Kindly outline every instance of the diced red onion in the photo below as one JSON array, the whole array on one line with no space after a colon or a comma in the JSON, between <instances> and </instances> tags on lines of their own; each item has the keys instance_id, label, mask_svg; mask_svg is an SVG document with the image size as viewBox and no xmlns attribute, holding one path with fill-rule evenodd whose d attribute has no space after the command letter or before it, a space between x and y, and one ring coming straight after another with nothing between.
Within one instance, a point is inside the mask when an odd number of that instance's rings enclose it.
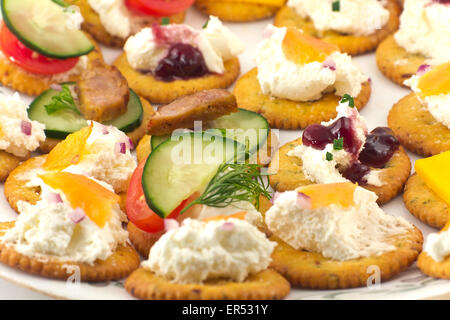
<instances>
[{"instance_id":1,"label":"diced red onion","mask_svg":"<svg viewBox=\"0 0 450 320\"><path fill-rule=\"evenodd\" d=\"M73 223L77 224L81 222L85 219L86 215L82 208L77 208L70 213L69 212L69 217Z\"/></svg>"},{"instance_id":2,"label":"diced red onion","mask_svg":"<svg viewBox=\"0 0 450 320\"><path fill-rule=\"evenodd\" d=\"M129 138L128 139L128 146L130 150L134 149L134 145L132 140Z\"/></svg>"},{"instance_id":3,"label":"diced red onion","mask_svg":"<svg viewBox=\"0 0 450 320\"><path fill-rule=\"evenodd\" d=\"M106 126L105 125L102 129L103 136L104 135L108 135L109 133L109 132Z\"/></svg>"},{"instance_id":4,"label":"diced red onion","mask_svg":"<svg viewBox=\"0 0 450 320\"><path fill-rule=\"evenodd\" d=\"M115 146L115 153L117 154L121 153L119 154L126 154L126 143L117 143Z\"/></svg>"},{"instance_id":5,"label":"diced red onion","mask_svg":"<svg viewBox=\"0 0 450 320\"><path fill-rule=\"evenodd\" d=\"M276 200L280 195L280 194L279 192L275 192L273 196L270 200L270 201L273 205Z\"/></svg>"},{"instance_id":6,"label":"diced red onion","mask_svg":"<svg viewBox=\"0 0 450 320\"><path fill-rule=\"evenodd\" d=\"M22 120L21 123L21 129L22 133L28 136L31 136L32 132L32 123L24 120Z\"/></svg>"},{"instance_id":7,"label":"diced red onion","mask_svg":"<svg viewBox=\"0 0 450 320\"><path fill-rule=\"evenodd\" d=\"M51 192L47 194L46 198L47 202L52 204L55 203L62 203L63 201L60 195L60 194L52 192Z\"/></svg>"},{"instance_id":8,"label":"diced red onion","mask_svg":"<svg viewBox=\"0 0 450 320\"><path fill-rule=\"evenodd\" d=\"M337 70L336 69L336 64L334 60L330 58L327 58L323 63L323 65L322 63L323 68L328 68L333 71Z\"/></svg>"},{"instance_id":9,"label":"diced red onion","mask_svg":"<svg viewBox=\"0 0 450 320\"><path fill-rule=\"evenodd\" d=\"M301 207L306 209L310 209L312 208L311 199L310 197L303 193L299 192L297 194L297 205Z\"/></svg>"},{"instance_id":10,"label":"diced red onion","mask_svg":"<svg viewBox=\"0 0 450 320\"><path fill-rule=\"evenodd\" d=\"M52 84L51 83L50 88L57 91L61 91L62 90L62 86L58 84Z\"/></svg>"},{"instance_id":11,"label":"diced red onion","mask_svg":"<svg viewBox=\"0 0 450 320\"><path fill-rule=\"evenodd\" d=\"M226 231L230 231L234 229L234 224L231 222L226 222L222 225L222 229Z\"/></svg>"},{"instance_id":12,"label":"diced red onion","mask_svg":"<svg viewBox=\"0 0 450 320\"><path fill-rule=\"evenodd\" d=\"M424 64L420 65L416 73L419 77L420 76L424 74L429 71L429 70L431 66L427 64Z\"/></svg>"},{"instance_id":13,"label":"diced red onion","mask_svg":"<svg viewBox=\"0 0 450 320\"><path fill-rule=\"evenodd\" d=\"M178 228L179 226L179 222L177 220L173 219L164 219L164 227L165 231L167 231Z\"/></svg>"}]
</instances>

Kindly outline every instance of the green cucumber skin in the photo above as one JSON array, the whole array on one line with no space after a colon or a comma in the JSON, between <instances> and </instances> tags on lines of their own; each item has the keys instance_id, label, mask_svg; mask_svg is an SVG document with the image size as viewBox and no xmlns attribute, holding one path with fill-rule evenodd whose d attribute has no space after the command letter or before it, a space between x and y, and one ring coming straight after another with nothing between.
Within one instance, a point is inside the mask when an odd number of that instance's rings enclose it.
<instances>
[{"instance_id":1,"label":"green cucumber skin","mask_svg":"<svg viewBox=\"0 0 450 320\"><path fill-rule=\"evenodd\" d=\"M239 115L239 113L253 116L257 119L265 123L264 129L268 129L267 130L267 134L262 141L260 141L256 148L253 150L249 150L249 155L253 154L259 151L260 148L266 143L269 133L269 129L270 127L268 122L266 118L257 113L248 110L242 109L238 109L238 111L235 115ZM171 135L165 135L163 136L152 136L151 139L151 144L152 150L154 149L160 144L170 138ZM216 120L220 121L220 118ZM264 128L257 128L259 129L263 129Z\"/></svg>"},{"instance_id":2,"label":"green cucumber skin","mask_svg":"<svg viewBox=\"0 0 450 320\"><path fill-rule=\"evenodd\" d=\"M144 193L145 198L149 208L161 217L167 217L172 212L164 213L163 209L158 206L156 199L152 198L151 192L148 185L152 183L152 179L147 177L149 171L152 164L152 159L158 155L158 153L163 152L166 146L173 142L170 138L161 143L152 151L147 159L144 167L143 174L141 182ZM239 153L245 153L246 147L240 143L236 141L223 137L222 136L224 143L233 143L235 146L235 152L234 157L238 157ZM184 133L179 136L189 135L195 140L195 133ZM228 159L223 162L230 161L230 159ZM185 200L184 198L180 203ZM147 183L147 179L149 182ZM197 191L193 191L193 193Z\"/></svg>"},{"instance_id":3,"label":"green cucumber skin","mask_svg":"<svg viewBox=\"0 0 450 320\"><path fill-rule=\"evenodd\" d=\"M111 125L116 127L120 130L126 133L130 132L139 127L142 123L144 111L139 97L131 88L130 90L130 102L132 98L139 106L139 115L137 119L126 125L122 127L115 125L117 119L110 121L104 122L105 125ZM40 121L39 117L34 117L33 112L42 105L41 100L47 98L47 94L54 89L49 89L44 92L33 101L30 106L28 110L29 117L33 120ZM64 139L70 134L82 128L80 127L73 131L65 131L61 130L45 129L46 136L50 138L60 139ZM69 85L75 85L75 82L67 82L65 83L61 83L62 86L64 84ZM80 115L80 119L82 118Z\"/></svg>"},{"instance_id":4,"label":"green cucumber skin","mask_svg":"<svg viewBox=\"0 0 450 320\"><path fill-rule=\"evenodd\" d=\"M21 33L14 27L12 22L9 20L6 9L6 1L18 1L16 0L1 0L1 8L2 12L3 20L6 26L19 40L23 44L30 49L38 53L47 57L61 60L70 58L74 58L89 54L91 52L96 48L91 42L91 47L85 49L75 53L71 54L55 54L42 49L37 45L23 37Z\"/></svg>"}]
</instances>

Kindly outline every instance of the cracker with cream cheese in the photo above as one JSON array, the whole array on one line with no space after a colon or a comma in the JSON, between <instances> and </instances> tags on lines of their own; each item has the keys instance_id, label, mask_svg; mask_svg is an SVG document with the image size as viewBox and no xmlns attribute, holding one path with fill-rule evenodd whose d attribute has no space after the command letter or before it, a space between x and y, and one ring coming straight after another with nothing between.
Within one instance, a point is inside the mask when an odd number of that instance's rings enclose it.
<instances>
[{"instance_id":1,"label":"cracker with cream cheese","mask_svg":"<svg viewBox=\"0 0 450 320\"><path fill-rule=\"evenodd\" d=\"M79 271L80 280L86 282L99 282L123 279L130 274L133 270L137 269L140 263L140 259L138 253L129 245L117 247L116 251L105 260L97 260L93 265L82 263L63 261L50 256L32 257L26 256L16 251L13 245L8 245L0 241L0 262L25 272L49 278L62 279L70 279L78 269ZM4 222L0 224L0 237L9 229L14 226L14 222Z\"/></svg>"},{"instance_id":2,"label":"cracker with cream cheese","mask_svg":"<svg viewBox=\"0 0 450 320\"><path fill-rule=\"evenodd\" d=\"M416 259L422 249L423 238L422 233L415 227L405 235L399 235L386 240L396 246L396 250L384 253L378 256L373 256L344 261L338 261L326 258L319 253L296 250L276 237L272 236L271 240L279 242L272 255L273 260L271 266L282 274L294 286L313 289L342 289L366 286L374 272L373 266L377 266L381 272L380 277L381 283L390 279L408 268Z\"/></svg>"},{"instance_id":3,"label":"cracker with cream cheese","mask_svg":"<svg viewBox=\"0 0 450 320\"><path fill-rule=\"evenodd\" d=\"M124 46L126 39L111 35L105 28L101 22L100 17L90 6L87 0L67 0L67 4L72 4L78 6L83 17L84 21L82 25L82 29L89 33L94 38L99 42L105 45L118 48L122 48ZM168 17L171 23L182 23L185 18L185 12L181 12L174 15ZM143 25L142 27L148 26L149 27L154 23L161 24L163 17L156 17L152 19L149 19L147 25Z\"/></svg>"},{"instance_id":4,"label":"cracker with cream cheese","mask_svg":"<svg viewBox=\"0 0 450 320\"><path fill-rule=\"evenodd\" d=\"M255 67L237 81L233 92L237 98L238 107L262 114L268 121L271 127L282 129L303 129L309 125L332 119L337 116L336 106L339 102L341 98L332 93L326 93L318 101L303 102L277 98L262 93L260 85L257 78L257 70ZM358 110L362 109L367 103L371 94L371 88L369 82L364 82L361 91L354 101Z\"/></svg>"},{"instance_id":5,"label":"cracker with cream cheese","mask_svg":"<svg viewBox=\"0 0 450 320\"><path fill-rule=\"evenodd\" d=\"M211 89L227 88L236 80L240 73L240 66L239 59L236 57L224 62L225 72L222 74L208 74L201 77L184 80L178 80L167 82L158 80L152 75L148 73L143 73L132 68L129 64L125 53L121 54L114 63L114 64L121 72L128 82L129 86L139 95L153 103L169 103L179 97L185 96L199 91Z\"/></svg>"},{"instance_id":6,"label":"cracker with cream cheese","mask_svg":"<svg viewBox=\"0 0 450 320\"><path fill-rule=\"evenodd\" d=\"M439 228L443 228L448 221L450 221L450 206L438 196L435 192L430 189L419 175L415 174L410 177L405 185L405 188L403 196L403 200L407 209L408 209L410 213L423 222L433 227ZM449 276L450 274L450 267L449 269Z\"/></svg>"},{"instance_id":7,"label":"cracker with cream cheese","mask_svg":"<svg viewBox=\"0 0 450 320\"><path fill-rule=\"evenodd\" d=\"M280 192L297 189L297 187L314 183L305 177L302 167L302 160L294 156L288 156L288 152L292 150L297 146L303 143L301 138L286 144L280 148L274 156L269 166L270 178L270 183L273 189ZM386 203L392 199L402 191L404 185L410 174L411 168L410 159L401 146L395 153L383 169L376 169L381 171L380 178L383 182L383 186L363 185L361 186L377 194L378 198L377 203L382 204Z\"/></svg>"},{"instance_id":8,"label":"cracker with cream cheese","mask_svg":"<svg viewBox=\"0 0 450 320\"><path fill-rule=\"evenodd\" d=\"M388 126L394 131L395 135L404 147L413 152L425 157L435 155L445 151L450 150L450 130L445 126L436 120L427 109L420 101L413 92L400 100L393 106L388 115Z\"/></svg>"},{"instance_id":9,"label":"cracker with cream cheese","mask_svg":"<svg viewBox=\"0 0 450 320\"><path fill-rule=\"evenodd\" d=\"M146 134L147 130L147 125L149 120L151 116L155 114L155 112L151 104L147 100L140 98L142 106L144 111L142 121L139 127L130 132L125 133L132 141L134 145L137 145L140 139ZM48 136L45 141L41 142L39 149L42 153L49 153L58 143L62 141L61 139L49 138Z\"/></svg>"},{"instance_id":10,"label":"cracker with cream cheese","mask_svg":"<svg viewBox=\"0 0 450 320\"><path fill-rule=\"evenodd\" d=\"M401 10L397 0L388 0L386 8L390 13L389 19L385 26L381 29L368 36L361 36L349 35L330 30L320 33L316 30L312 21L308 18L303 18L295 12L295 9L285 6L278 11L275 17L274 25L278 27L285 27L290 26L302 29L305 33L336 45L340 48L340 51L345 52L351 55L356 55L372 51L377 47L379 43L389 35L398 29L399 25L399 17Z\"/></svg>"},{"instance_id":11,"label":"cracker with cream cheese","mask_svg":"<svg viewBox=\"0 0 450 320\"><path fill-rule=\"evenodd\" d=\"M239 22L246 22L264 19L273 16L280 7L265 5L266 4L249 3L234 1L201 0L196 0L195 5L198 10L204 14L215 16L224 21Z\"/></svg>"},{"instance_id":12,"label":"cracker with cream cheese","mask_svg":"<svg viewBox=\"0 0 450 320\"><path fill-rule=\"evenodd\" d=\"M41 191L39 187L33 187L27 186L27 183L31 177L29 173L41 167L45 162L47 155L31 158L21 164L13 170L6 180L4 186L4 193L7 200L11 207L19 214L17 203L20 201L26 201L33 205L39 201L41 197ZM120 204L121 209L124 210L125 208L126 193L122 193L118 195L121 197Z\"/></svg>"},{"instance_id":13,"label":"cracker with cream cheese","mask_svg":"<svg viewBox=\"0 0 450 320\"><path fill-rule=\"evenodd\" d=\"M450 257L448 257L442 261L439 262L435 260L425 252L423 252L418 256L417 264L420 270L426 274L430 276L435 278L450 279Z\"/></svg>"},{"instance_id":14,"label":"cracker with cream cheese","mask_svg":"<svg viewBox=\"0 0 450 320\"><path fill-rule=\"evenodd\" d=\"M376 53L376 60L379 70L388 78L394 82L402 86L405 86L404 81L413 76L421 65L425 64L426 59L423 55L409 53L397 44L393 35L391 35L384 40L378 47Z\"/></svg>"},{"instance_id":15,"label":"cracker with cream cheese","mask_svg":"<svg viewBox=\"0 0 450 320\"><path fill-rule=\"evenodd\" d=\"M11 88L19 92L29 95L38 95L50 88L50 85L62 82L70 82L79 80L79 75L69 75L65 78L61 78L61 75L42 75L30 73L17 65L11 62L2 54L0 57L0 81L3 85ZM95 49L87 55L89 62L99 59L104 60L100 49L93 39L88 35L87 35L92 43L95 45Z\"/></svg>"},{"instance_id":16,"label":"cracker with cream cheese","mask_svg":"<svg viewBox=\"0 0 450 320\"><path fill-rule=\"evenodd\" d=\"M225 280L220 280L208 281L202 284L178 284L158 276L153 273L141 268L132 273L127 279L125 283L125 289L134 296L141 299L152 300L258 300L281 299L288 295L290 288L289 283L277 272L271 269L265 270L250 276L243 282L233 282Z\"/></svg>"}]
</instances>

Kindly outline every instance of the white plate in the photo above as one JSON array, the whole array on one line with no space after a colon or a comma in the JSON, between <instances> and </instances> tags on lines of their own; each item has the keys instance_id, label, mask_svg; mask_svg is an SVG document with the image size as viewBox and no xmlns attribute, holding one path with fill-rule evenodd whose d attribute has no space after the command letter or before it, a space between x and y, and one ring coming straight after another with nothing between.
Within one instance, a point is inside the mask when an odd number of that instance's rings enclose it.
<instances>
[{"instance_id":1,"label":"white plate","mask_svg":"<svg viewBox=\"0 0 450 320\"><path fill-rule=\"evenodd\" d=\"M293 289L287 299L407 299L450 298L450 281L433 279L425 275L414 265L394 279L381 284L380 288L363 288L344 290L307 290ZM85 284L77 285L56 280L51 280L29 275L0 264L0 277L16 284L55 298L70 299L132 299L123 288L123 281L95 284ZM379 126L386 126L388 112L394 103L407 94L408 90L394 84L382 76L376 66L374 53L354 58L359 65L372 79L372 95L368 105L360 112L367 120L369 130ZM257 44L262 38L262 30L273 20L265 20L259 22L243 24L227 24L235 33L239 35L246 45L246 52L240 56L242 74L254 67L253 58ZM402 216L417 226L423 233L425 237L428 233L437 231L422 223L410 214L403 205L402 198L398 197L383 207L386 212L398 216ZM0 197L0 221L15 220L16 214L9 206L5 198ZM196 28L201 28L207 18L201 15L193 9L189 9L186 22ZM280 131L280 140L282 144L300 137L301 131ZM103 48L105 59L110 63L120 54L119 50ZM416 160L417 156L410 154L412 161Z\"/></svg>"}]
</instances>

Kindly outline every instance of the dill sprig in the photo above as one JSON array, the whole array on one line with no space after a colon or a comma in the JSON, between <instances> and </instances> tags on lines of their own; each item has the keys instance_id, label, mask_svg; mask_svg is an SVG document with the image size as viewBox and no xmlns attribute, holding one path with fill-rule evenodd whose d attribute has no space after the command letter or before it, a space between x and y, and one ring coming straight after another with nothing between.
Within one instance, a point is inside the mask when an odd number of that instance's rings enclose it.
<instances>
[{"instance_id":1,"label":"dill sprig","mask_svg":"<svg viewBox=\"0 0 450 320\"><path fill-rule=\"evenodd\" d=\"M259 210L259 196L261 195L270 200L271 196L268 190L269 186L263 179L267 174L260 172L261 166L256 164L232 164L226 163L221 165L201 196L192 202L180 212L183 213L196 204L201 204L213 207L223 208L241 201L246 201L252 203Z\"/></svg>"}]
</instances>

